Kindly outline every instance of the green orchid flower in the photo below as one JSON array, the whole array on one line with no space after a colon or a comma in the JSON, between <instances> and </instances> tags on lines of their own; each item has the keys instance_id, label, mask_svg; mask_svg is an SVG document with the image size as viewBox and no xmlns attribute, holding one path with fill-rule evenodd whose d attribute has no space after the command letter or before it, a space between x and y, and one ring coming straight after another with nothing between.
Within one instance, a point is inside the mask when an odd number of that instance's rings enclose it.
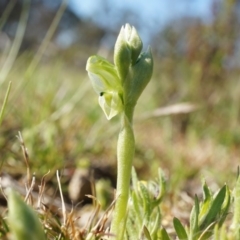
<instances>
[{"instance_id":1,"label":"green orchid flower","mask_svg":"<svg viewBox=\"0 0 240 240\"><path fill-rule=\"evenodd\" d=\"M86 67L90 80L95 91L99 96L99 104L104 112L108 120L109 120L118 114L123 111L123 91L120 80L117 73L115 66L102 57L94 55L88 59Z\"/></svg>"},{"instance_id":2,"label":"green orchid flower","mask_svg":"<svg viewBox=\"0 0 240 240\"><path fill-rule=\"evenodd\" d=\"M109 62L105 59L99 56L93 56L88 59L86 69L94 89L99 96L99 103L107 118L110 119L120 113L121 113L121 126L118 139L117 152L118 167L117 184L115 211L111 226L111 232L114 236L110 239L120 240L124 239L126 219L127 219L127 208L129 193L130 181L132 164L135 150L135 139L132 124L135 105L142 92L150 80L153 70L153 60L150 47L146 52L142 52L142 41L136 30L133 26L127 24L121 28L121 29L114 47L114 65Z\"/></svg>"}]
</instances>

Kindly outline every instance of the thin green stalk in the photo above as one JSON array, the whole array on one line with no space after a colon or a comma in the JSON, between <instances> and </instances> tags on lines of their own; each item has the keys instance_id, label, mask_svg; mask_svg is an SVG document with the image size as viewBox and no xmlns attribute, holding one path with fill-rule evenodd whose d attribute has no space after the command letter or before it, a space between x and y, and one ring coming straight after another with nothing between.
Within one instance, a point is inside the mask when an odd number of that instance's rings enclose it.
<instances>
[{"instance_id":1,"label":"thin green stalk","mask_svg":"<svg viewBox=\"0 0 240 240\"><path fill-rule=\"evenodd\" d=\"M9 2L0 19L0 29L1 31L6 22L12 10L16 3L16 1L14 0L13 0L9 1Z\"/></svg>"},{"instance_id":2,"label":"thin green stalk","mask_svg":"<svg viewBox=\"0 0 240 240\"><path fill-rule=\"evenodd\" d=\"M21 15L16 33L11 49L6 60L7 61L5 61L0 73L0 86L4 82L8 75L13 65L16 58L22 42L26 28L28 19L30 4L30 0L25 0L23 3L23 10L21 13Z\"/></svg>"},{"instance_id":3,"label":"thin green stalk","mask_svg":"<svg viewBox=\"0 0 240 240\"><path fill-rule=\"evenodd\" d=\"M39 63L49 44L56 30L63 15L68 5L69 0L62 0L62 2L58 10L56 15L53 20L43 40L41 45L38 50L34 58L30 64L30 65L26 71L28 76L31 76L34 71Z\"/></svg>"},{"instance_id":4,"label":"thin green stalk","mask_svg":"<svg viewBox=\"0 0 240 240\"><path fill-rule=\"evenodd\" d=\"M4 114L5 109L8 99L11 87L12 82L10 81L8 85L7 91L5 96L4 100L0 113L0 126L1 126Z\"/></svg>"},{"instance_id":5,"label":"thin green stalk","mask_svg":"<svg viewBox=\"0 0 240 240\"><path fill-rule=\"evenodd\" d=\"M117 189L116 196L117 194L117 199L115 207L115 212L113 220L111 227L111 232L117 233L116 239L123 239L125 230L126 219L127 213L127 206L128 202L130 181L132 165L134 155L135 151L135 143L134 134L132 126L132 122L133 108L130 108L122 114L121 124L121 128L118 139L117 152L118 167L117 182Z\"/></svg>"}]
</instances>

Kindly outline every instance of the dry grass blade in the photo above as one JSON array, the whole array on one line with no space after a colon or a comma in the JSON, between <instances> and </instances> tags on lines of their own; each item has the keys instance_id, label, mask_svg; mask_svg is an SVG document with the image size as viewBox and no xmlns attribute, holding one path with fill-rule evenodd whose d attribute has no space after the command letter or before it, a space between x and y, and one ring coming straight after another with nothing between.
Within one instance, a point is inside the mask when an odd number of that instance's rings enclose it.
<instances>
[{"instance_id":1,"label":"dry grass blade","mask_svg":"<svg viewBox=\"0 0 240 240\"><path fill-rule=\"evenodd\" d=\"M99 219L96 224L94 223L98 217L101 206L100 204L94 196L88 195L86 196L90 197L88 198L95 199L95 203L98 203L96 206L95 205L95 210L92 215L89 219L84 228L85 230L86 228L88 233L89 231L89 233L86 238L86 240L91 239L95 236L95 237L100 236L106 235L110 236L109 230L110 229L105 227L109 219L109 215L110 215L113 208L115 204L116 200L116 199L114 200L104 213Z\"/></svg>"},{"instance_id":2,"label":"dry grass blade","mask_svg":"<svg viewBox=\"0 0 240 240\"><path fill-rule=\"evenodd\" d=\"M17 136L20 142L23 154L27 169L27 188L30 188L31 180L30 168L29 161L29 155L23 139L21 132L18 132L18 136Z\"/></svg>"},{"instance_id":3,"label":"dry grass blade","mask_svg":"<svg viewBox=\"0 0 240 240\"><path fill-rule=\"evenodd\" d=\"M43 198L43 194L45 189L46 183L45 179L46 177L50 172L50 169L49 172L48 172L42 177L40 186L39 187L39 195L37 203L37 209L40 209L41 207L42 200Z\"/></svg>"},{"instance_id":4,"label":"dry grass blade","mask_svg":"<svg viewBox=\"0 0 240 240\"><path fill-rule=\"evenodd\" d=\"M31 184L29 188L26 187L27 193L25 197L24 201L29 201L29 202L31 205L33 201L32 198L31 194L35 185L36 180L34 175L32 178Z\"/></svg>"},{"instance_id":5,"label":"dry grass blade","mask_svg":"<svg viewBox=\"0 0 240 240\"><path fill-rule=\"evenodd\" d=\"M112 211L115 205L116 201L116 199L115 199L108 208L107 208L102 217L101 217L96 225L97 228L99 225L99 231L103 231L107 221L109 219L109 215L111 215L111 211Z\"/></svg>"},{"instance_id":6,"label":"dry grass blade","mask_svg":"<svg viewBox=\"0 0 240 240\"><path fill-rule=\"evenodd\" d=\"M138 118L138 120L142 120L155 117L159 117L163 116L181 114L185 114L190 113L199 109L200 108L198 105L190 103L180 103L176 104L169 106L156 109L154 111L148 112L142 115Z\"/></svg>"},{"instance_id":7,"label":"dry grass blade","mask_svg":"<svg viewBox=\"0 0 240 240\"><path fill-rule=\"evenodd\" d=\"M64 227L66 226L67 216L66 206L65 205L62 191L60 179L59 175L59 171L57 171L56 176L57 176L57 180L59 188L60 195L62 203L62 207L63 221L63 227Z\"/></svg>"}]
</instances>

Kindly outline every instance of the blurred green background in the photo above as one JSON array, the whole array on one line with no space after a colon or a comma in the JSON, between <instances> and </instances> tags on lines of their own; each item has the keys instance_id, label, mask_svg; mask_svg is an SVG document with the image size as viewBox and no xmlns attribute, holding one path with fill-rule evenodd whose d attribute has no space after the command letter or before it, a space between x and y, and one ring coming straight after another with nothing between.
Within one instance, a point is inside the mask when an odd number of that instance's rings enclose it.
<instances>
[{"instance_id":1,"label":"blurred green background","mask_svg":"<svg viewBox=\"0 0 240 240\"><path fill-rule=\"evenodd\" d=\"M98 99L91 86L85 70L85 65L88 57L94 54L98 54L112 60L114 43L121 26L128 22L141 29L140 34L144 34L144 26L139 23L137 15L128 10L120 12L114 29L98 25L93 18L81 18L67 7L67 1L60 2L56 1L56 5L50 7L43 1L0 1L0 96L2 104L9 81L13 83L0 132L1 174L7 173L18 179L26 174L26 165L21 150L21 145L17 136L20 130L28 150L31 170L39 179L50 170L49 179L54 178L56 169L63 170L63 184L69 182L75 169L88 167L94 171L95 178L109 178L115 185L116 163L116 147L119 124L119 118L107 121L98 104ZM240 113L240 6L237 0L213 1L211 8L211 18L207 21L198 16L183 16L175 18L160 26L155 25L151 34L143 37L152 48L155 63L153 78L137 104L134 125L136 140L136 153L134 164L141 178L146 179L155 178L159 166L163 169L168 179L170 191L185 191L191 195L195 194L201 184L201 177L204 176L209 184L214 186L226 182L231 183L235 181L240 153L240 129L239 125ZM101 7L107 12L112 5L103 1ZM112 22L112 18L105 21Z\"/></svg>"}]
</instances>

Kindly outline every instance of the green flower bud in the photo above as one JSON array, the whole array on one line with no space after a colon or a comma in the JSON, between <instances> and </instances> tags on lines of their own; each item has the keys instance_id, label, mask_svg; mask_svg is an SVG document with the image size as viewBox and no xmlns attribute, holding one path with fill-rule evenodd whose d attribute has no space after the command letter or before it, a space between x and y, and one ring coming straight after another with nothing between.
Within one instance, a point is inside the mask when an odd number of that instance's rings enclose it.
<instances>
[{"instance_id":1,"label":"green flower bud","mask_svg":"<svg viewBox=\"0 0 240 240\"><path fill-rule=\"evenodd\" d=\"M129 103L136 104L136 103L138 99L150 80L152 75L153 69L153 60L151 50L152 49L148 48L147 52L142 53L138 59L138 60L135 65L130 68L129 76L130 80L128 84L126 81L126 86L124 87L126 94L125 101Z\"/></svg>"},{"instance_id":2,"label":"green flower bud","mask_svg":"<svg viewBox=\"0 0 240 240\"><path fill-rule=\"evenodd\" d=\"M129 67L131 63L131 50L126 40L126 31L127 31L123 26L120 31L119 35L115 44L114 51L114 62L117 68L118 74L122 82L124 82L128 73Z\"/></svg>"},{"instance_id":3,"label":"green flower bud","mask_svg":"<svg viewBox=\"0 0 240 240\"><path fill-rule=\"evenodd\" d=\"M20 197L19 195L12 190L10 190L8 196L8 208L9 210L8 221L11 232L13 236L13 239L18 240L36 239L37 240L46 240L45 234L43 230L42 226L37 216L31 207L26 204Z\"/></svg>"},{"instance_id":4,"label":"green flower bud","mask_svg":"<svg viewBox=\"0 0 240 240\"><path fill-rule=\"evenodd\" d=\"M142 47L142 42L135 28L130 26L129 24L126 24L124 28L124 25L121 29L115 45L114 52L114 62L117 68L118 72L118 74L122 82L124 83L128 73L130 65L134 65L137 60L140 53L141 53Z\"/></svg>"},{"instance_id":5,"label":"green flower bud","mask_svg":"<svg viewBox=\"0 0 240 240\"><path fill-rule=\"evenodd\" d=\"M96 92L99 96L99 103L105 114L108 120L115 116L123 110L123 98L122 100L123 91L120 79L119 78L115 66L109 62L105 59L99 56L93 56L88 59L86 68L93 87Z\"/></svg>"},{"instance_id":6,"label":"green flower bud","mask_svg":"<svg viewBox=\"0 0 240 240\"><path fill-rule=\"evenodd\" d=\"M131 47L132 55L132 64L133 66L136 62L142 50L143 45L141 39L138 34L135 28L133 26L132 29L131 34L129 39L129 43Z\"/></svg>"}]
</instances>

